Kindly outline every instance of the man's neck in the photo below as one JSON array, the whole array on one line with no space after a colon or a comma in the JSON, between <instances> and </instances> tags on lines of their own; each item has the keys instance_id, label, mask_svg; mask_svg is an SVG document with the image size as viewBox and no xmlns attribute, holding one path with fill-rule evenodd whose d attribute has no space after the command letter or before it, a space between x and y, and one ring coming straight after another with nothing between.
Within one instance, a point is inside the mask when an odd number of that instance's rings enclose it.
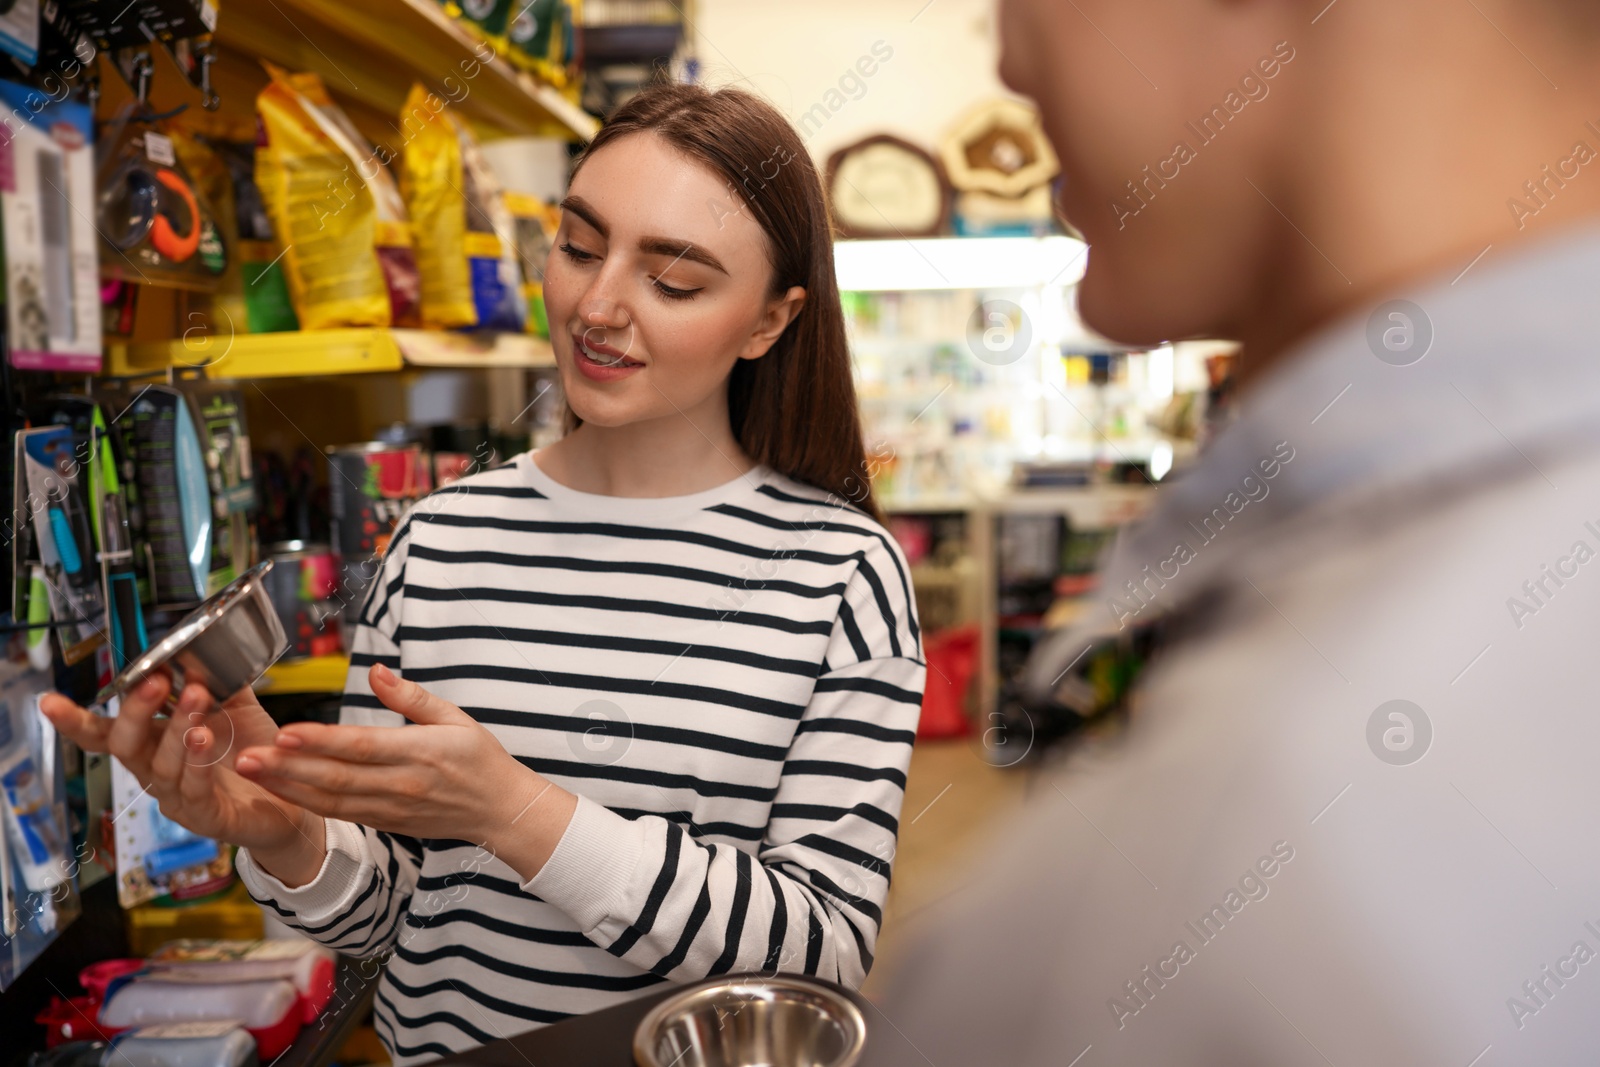
<instances>
[{"instance_id":1,"label":"man's neck","mask_svg":"<svg viewBox=\"0 0 1600 1067\"><path fill-rule=\"evenodd\" d=\"M1261 295L1239 334L1244 346L1241 379L1251 383L1299 341L1332 319L1376 307L1391 295L1438 277L1456 280L1531 242L1550 238L1600 213L1600 64L1527 25L1513 46L1467 7L1465 16L1420 21L1410 46L1362 39L1361 19L1326 19L1299 62L1317 77L1301 101L1307 116L1269 193L1286 218L1271 239L1278 245L1253 290ZM1374 50L1390 54L1391 63L1370 62ZM1364 50L1370 61L1355 64L1350 57Z\"/></svg>"}]
</instances>

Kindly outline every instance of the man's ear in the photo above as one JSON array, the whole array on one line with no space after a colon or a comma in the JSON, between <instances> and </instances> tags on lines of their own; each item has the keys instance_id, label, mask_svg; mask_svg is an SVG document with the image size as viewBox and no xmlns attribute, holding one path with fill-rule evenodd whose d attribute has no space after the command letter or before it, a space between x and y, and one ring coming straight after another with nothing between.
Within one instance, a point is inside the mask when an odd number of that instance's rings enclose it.
<instances>
[{"instance_id":1,"label":"man's ear","mask_svg":"<svg viewBox=\"0 0 1600 1067\"><path fill-rule=\"evenodd\" d=\"M769 301L760 322L738 358L745 359L755 359L765 355L787 327L801 311L806 298L806 290L800 286L791 286L785 294Z\"/></svg>"}]
</instances>

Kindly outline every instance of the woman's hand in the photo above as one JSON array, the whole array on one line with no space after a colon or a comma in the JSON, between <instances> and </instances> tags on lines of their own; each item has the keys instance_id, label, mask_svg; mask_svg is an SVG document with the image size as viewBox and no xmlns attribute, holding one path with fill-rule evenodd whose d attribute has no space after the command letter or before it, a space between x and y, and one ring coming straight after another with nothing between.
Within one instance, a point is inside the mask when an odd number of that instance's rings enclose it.
<instances>
[{"instance_id":1,"label":"woman's hand","mask_svg":"<svg viewBox=\"0 0 1600 1067\"><path fill-rule=\"evenodd\" d=\"M241 749L270 743L280 730L247 688L218 706L200 683L186 685L170 718L156 719L170 691L171 679L163 673L148 678L121 700L116 718L96 716L57 692L40 697L40 710L57 730L88 751L109 752L155 797L163 814L196 834L249 848L279 877L294 877L292 885L311 880L320 866L324 840L320 817L273 796L236 773L233 766Z\"/></svg>"},{"instance_id":2,"label":"woman's hand","mask_svg":"<svg viewBox=\"0 0 1600 1067\"><path fill-rule=\"evenodd\" d=\"M369 669L369 684L381 702L414 723L403 728L295 723L238 753L236 771L288 802L320 814L411 837L464 840L483 846L528 879L544 865L570 820L578 798L519 763L488 730L462 710L378 664Z\"/></svg>"}]
</instances>

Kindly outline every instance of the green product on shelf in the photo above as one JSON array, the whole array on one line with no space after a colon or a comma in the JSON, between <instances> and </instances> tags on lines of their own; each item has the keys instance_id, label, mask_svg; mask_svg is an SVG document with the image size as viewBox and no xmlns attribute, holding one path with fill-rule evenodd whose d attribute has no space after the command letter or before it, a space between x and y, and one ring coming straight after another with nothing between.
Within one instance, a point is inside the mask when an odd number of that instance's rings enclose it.
<instances>
[{"instance_id":1,"label":"green product on shelf","mask_svg":"<svg viewBox=\"0 0 1600 1067\"><path fill-rule=\"evenodd\" d=\"M468 24L489 39L503 38L513 9L513 0L448 0L443 5L452 16Z\"/></svg>"},{"instance_id":2,"label":"green product on shelf","mask_svg":"<svg viewBox=\"0 0 1600 1067\"><path fill-rule=\"evenodd\" d=\"M252 333L269 333L299 330L299 324L282 264L282 250L274 253L275 245L268 242L240 242L240 252L245 283L244 296L248 330Z\"/></svg>"}]
</instances>

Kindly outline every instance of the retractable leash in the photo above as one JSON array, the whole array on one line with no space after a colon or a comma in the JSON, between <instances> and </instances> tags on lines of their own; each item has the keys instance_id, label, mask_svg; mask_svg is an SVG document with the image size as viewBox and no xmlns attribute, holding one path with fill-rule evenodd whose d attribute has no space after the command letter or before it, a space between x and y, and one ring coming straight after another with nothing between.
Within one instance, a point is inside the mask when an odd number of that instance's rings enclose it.
<instances>
[{"instance_id":1,"label":"retractable leash","mask_svg":"<svg viewBox=\"0 0 1600 1067\"><path fill-rule=\"evenodd\" d=\"M131 251L146 241L165 258L174 263L183 263L195 254L201 238L200 212L197 199L188 182L172 168L152 166L140 159L131 159L120 167L101 193L99 214L107 240L121 252Z\"/></svg>"}]
</instances>

